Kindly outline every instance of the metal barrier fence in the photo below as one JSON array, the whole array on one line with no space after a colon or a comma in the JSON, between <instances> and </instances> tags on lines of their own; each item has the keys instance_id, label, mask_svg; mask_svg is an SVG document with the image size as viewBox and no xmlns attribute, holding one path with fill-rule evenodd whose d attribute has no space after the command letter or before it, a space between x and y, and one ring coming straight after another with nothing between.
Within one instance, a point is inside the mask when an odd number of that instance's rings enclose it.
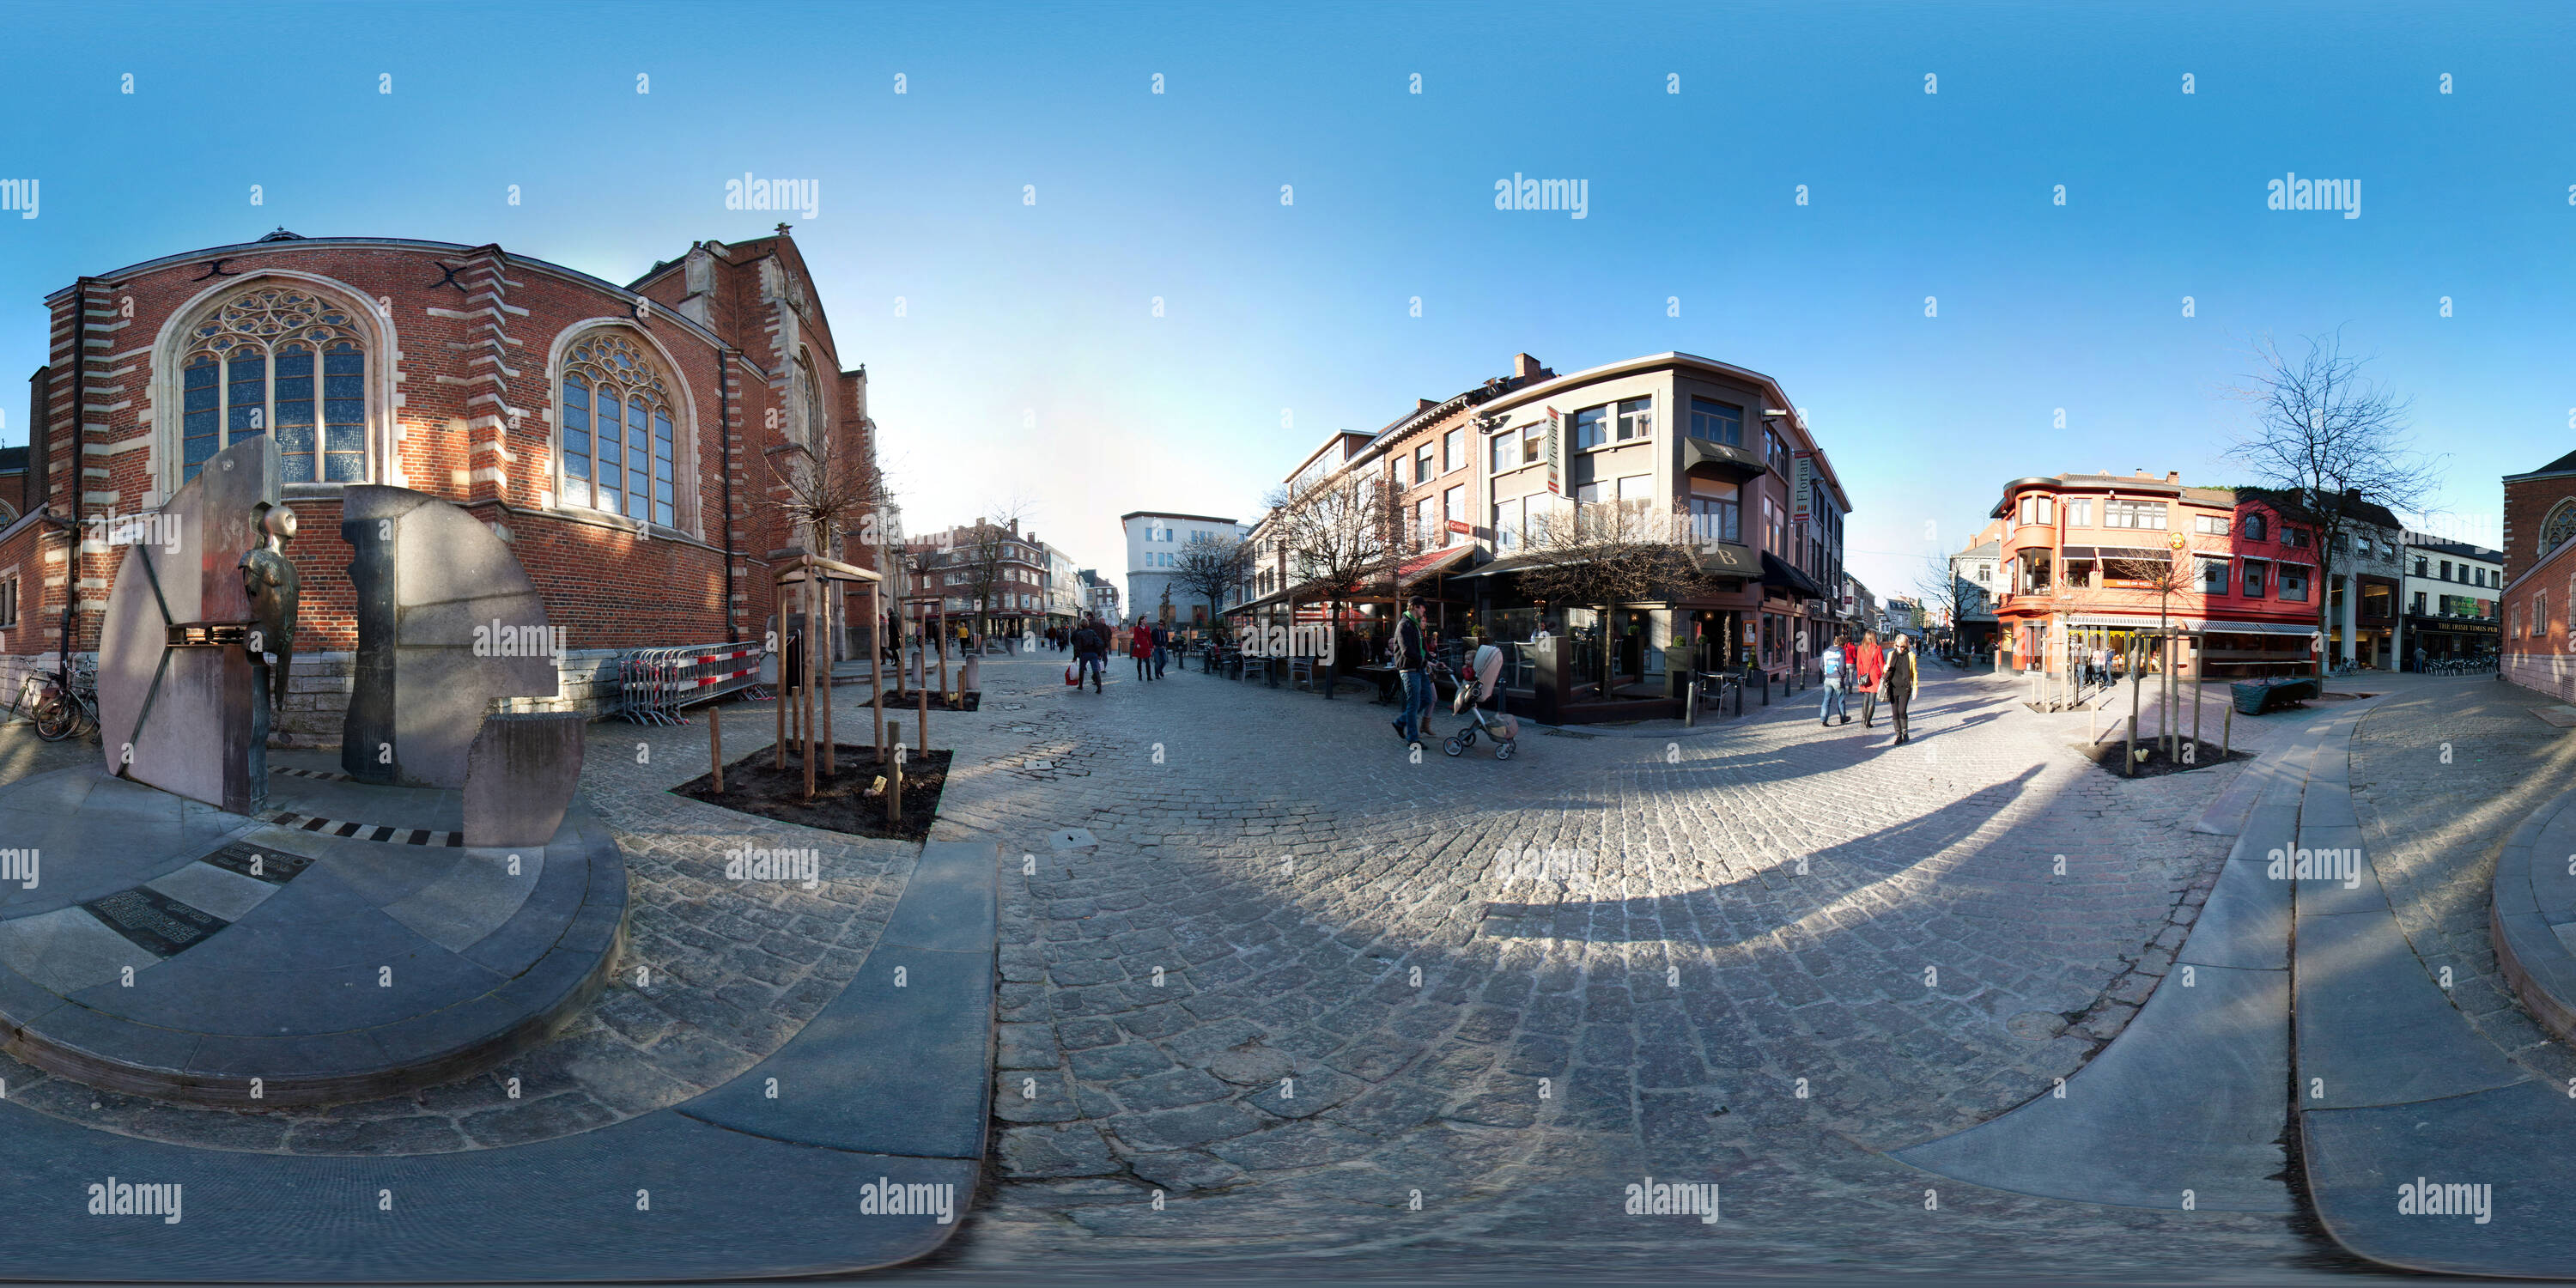
<instances>
[{"instance_id":1,"label":"metal barrier fence","mask_svg":"<svg viewBox=\"0 0 2576 1288\"><path fill-rule=\"evenodd\" d=\"M690 723L683 713L683 707L742 689L754 698L766 697L754 679L759 674L766 649L758 642L730 642L673 647L631 650L621 658L621 706L619 714L636 723L679 725Z\"/></svg>"}]
</instances>

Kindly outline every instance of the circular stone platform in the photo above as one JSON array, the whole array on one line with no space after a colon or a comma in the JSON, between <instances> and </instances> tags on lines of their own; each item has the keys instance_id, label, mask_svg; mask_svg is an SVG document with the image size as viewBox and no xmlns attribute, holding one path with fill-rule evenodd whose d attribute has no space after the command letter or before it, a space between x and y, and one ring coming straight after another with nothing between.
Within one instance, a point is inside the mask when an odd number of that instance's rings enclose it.
<instances>
[{"instance_id":1,"label":"circular stone platform","mask_svg":"<svg viewBox=\"0 0 2576 1288\"><path fill-rule=\"evenodd\" d=\"M510 851L463 848L460 792L361 785L321 769L273 769L266 806L257 817L229 813L83 766L0 787L0 838L22 859L0 887L0 1045L25 1063L106 1090L233 1109L367 1100L456 1079L522 1052L572 1017L602 987L624 936L628 896L624 861L608 831L577 796L548 846Z\"/></svg>"}]
</instances>

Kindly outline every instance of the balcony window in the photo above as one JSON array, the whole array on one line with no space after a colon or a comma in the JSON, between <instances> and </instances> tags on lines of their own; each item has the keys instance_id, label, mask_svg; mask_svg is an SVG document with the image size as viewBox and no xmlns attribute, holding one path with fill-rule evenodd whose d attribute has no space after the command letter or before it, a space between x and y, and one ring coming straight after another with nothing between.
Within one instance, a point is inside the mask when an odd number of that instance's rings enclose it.
<instances>
[{"instance_id":1,"label":"balcony window","mask_svg":"<svg viewBox=\"0 0 2576 1288\"><path fill-rule=\"evenodd\" d=\"M2243 594L2245 598L2254 599L2264 598L2269 566L2263 561L2249 560L2244 563L2243 584Z\"/></svg>"},{"instance_id":2,"label":"balcony window","mask_svg":"<svg viewBox=\"0 0 2576 1288\"><path fill-rule=\"evenodd\" d=\"M2228 592L2228 563L2223 560L2200 560L2201 591L2204 595L2223 596Z\"/></svg>"},{"instance_id":3,"label":"balcony window","mask_svg":"<svg viewBox=\"0 0 2576 1288\"><path fill-rule=\"evenodd\" d=\"M1687 504L1694 539L1703 544L1714 542L1740 543L1740 492L1737 485L1693 478Z\"/></svg>"},{"instance_id":4,"label":"balcony window","mask_svg":"<svg viewBox=\"0 0 2576 1288\"><path fill-rule=\"evenodd\" d=\"M1742 447L1742 409L1701 397L1692 397L1688 435L1708 441Z\"/></svg>"},{"instance_id":5,"label":"balcony window","mask_svg":"<svg viewBox=\"0 0 2576 1288\"><path fill-rule=\"evenodd\" d=\"M2282 564L2279 570L2279 598L2288 602L2307 602L2309 589L2309 569L2304 565Z\"/></svg>"}]
</instances>

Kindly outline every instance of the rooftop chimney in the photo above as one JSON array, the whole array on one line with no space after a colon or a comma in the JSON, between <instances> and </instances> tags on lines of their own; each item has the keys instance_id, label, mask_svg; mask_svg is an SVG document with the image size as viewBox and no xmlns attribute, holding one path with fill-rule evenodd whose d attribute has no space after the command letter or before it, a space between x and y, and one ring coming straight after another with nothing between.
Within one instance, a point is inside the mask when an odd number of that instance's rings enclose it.
<instances>
[{"instance_id":1,"label":"rooftop chimney","mask_svg":"<svg viewBox=\"0 0 2576 1288\"><path fill-rule=\"evenodd\" d=\"M2151 477L2141 468L2133 471L2133 477L2140 479L2147 479Z\"/></svg>"},{"instance_id":2,"label":"rooftop chimney","mask_svg":"<svg viewBox=\"0 0 2576 1288\"><path fill-rule=\"evenodd\" d=\"M1515 380L1528 381L1539 377L1546 370L1535 357L1526 353L1516 354L1514 362Z\"/></svg>"},{"instance_id":3,"label":"rooftop chimney","mask_svg":"<svg viewBox=\"0 0 2576 1288\"><path fill-rule=\"evenodd\" d=\"M1417 398L1417 412L1430 408L1437 405L1436 401L1426 398Z\"/></svg>"},{"instance_id":4,"label":"rooftop chimney","mask_svg":"<svg viewBox=\"0 0 2576 1288\"><path fill-rule=\"evenodd\" d=\"M2170 471L2166 477L2167 484L2179 484L2181 476L2178 471Z\"/></svg>"}]
</instances>

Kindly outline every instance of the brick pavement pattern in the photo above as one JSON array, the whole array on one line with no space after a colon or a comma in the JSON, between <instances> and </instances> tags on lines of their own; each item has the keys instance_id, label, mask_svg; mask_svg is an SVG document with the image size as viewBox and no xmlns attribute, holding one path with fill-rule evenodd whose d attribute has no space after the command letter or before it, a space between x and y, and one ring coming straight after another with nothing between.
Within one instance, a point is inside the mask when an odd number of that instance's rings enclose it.
<instances>
[{"instance_id":1,"label":"brick pavement pattern","mask_svg":"<svg viewBox=\"0 0 2576 1288\"><path fill-rule=\"evenodd\" d=\"M2184 826L2239 768L2121 783L2077 759L2084 722L2013 707L2014 681L1933 669L1910 746L1892 748L1886 727L1817 726L1813 691L1688 736L1525 733L1518 758L1407 756L1381 706L1187 674L1075 693L1045 656L986 669L987 703L1018 707L989 727L952 722L961 763L943 807L941 835L992 837L1004 846L1001 1005L992 1191L942 1263L1100 1271L1168 1257L1251 1260L1336 1253L1373 1268L1473 1264L1817 1266L2169 1268L2221 1264L2295 1270L2316 1248L2278 1217L2092 1208L1951 1186L1877 1155L1988 1119L2045 1090L2116 1034L2169 964L2227 847ZM1645 1178L1722 1182L1722 1223L1623 1216L1624 1186Z\"/></svg>"},{"instance_id":2,"label":"brick pavement pattern","mask_svg":"<svg viewBox=\"0 0 2576 1288\"><path fill-rule=\"evenodd\" d=\"M703 715L689 727L640 727L613 720L589 726L582 789L611 828L626 859L630 886L628 940L608 987L590 1009L537 1048L488 1072L409 1095L361 1103L255 1112L185 1106L103 1092L0 1056L7 1094L25 1107L118 1133L210 1149L309 1154L402 1155L515 1145L586 1131L676 1103L724 1083L782 1045L848 983L881 932L910 873L919 847L782 824L671 794L667 789L706 772L708 754ZM94 739L42 745L24 725L0 729L0 781L98 759ZM818 883L728 880L727 850L815 849ZM728 708L728 755L737 756L769 744L769 706Z\"/></svg>"},{"instance_id":3,"label":"brick pavement pattern","mask_svg":"<svg viewBox=\"0 0 2576 1288\"><path fill-rule=\"evenodd\" d=\"M2486 677L2451 678L2401 675L2391 682L2394 694L2359 725L2352 740L2353 799L2375 870L2412 948L2431 971L2452 970L2451 1000L2486 1037L2545 1080L2576 1086L2576 1059L2529 1016L2497 971L2488 924L2494 870L2505 840L2530 812L2564 789L2576 764L2576 740L2532 714L2535 708L2559 705L2560 699Z\"/></svg>"}]
</instances>

